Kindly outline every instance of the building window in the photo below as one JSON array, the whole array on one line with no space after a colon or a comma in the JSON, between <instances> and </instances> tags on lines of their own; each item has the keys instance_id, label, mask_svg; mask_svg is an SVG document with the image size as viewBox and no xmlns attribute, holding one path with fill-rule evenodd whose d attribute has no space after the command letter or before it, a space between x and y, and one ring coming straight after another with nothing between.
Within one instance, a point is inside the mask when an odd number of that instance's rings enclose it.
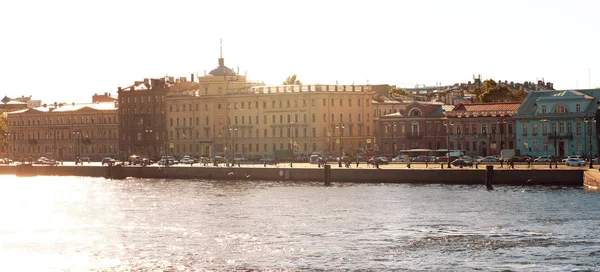
<instances>
[{"instance_id":1,"label":"building window","mask_svg":"<svg viewBox=\"0 0 600 272\"><path fill-rule=\"evenodd\" d=\"M548 133L548 127L546 122L543 122L542 125L542 135L546 136Z\"/></svg>"},{"instance_id":2,"label":"building window","mask_svg":"<svg viewBox=\"0 0 600 272\"><path fill-rule=\"evenodd\" d=\"M547 111L547 109L546 105L542 105L541 110L544 115Z\"/></svg>"},{"instance_id":3,"label":"building window","mask_svg":"<svg viewBox=\"0 0 600 272\"><path fill-rule=\"evenodd\" d=\"M575 109L576 112L581 112L581 105L580 104L576 104Z\"/></svg>"},{"instance_id":4,"label":"building window","mask_svg":"<svg viewBox=\"0 0 600 272\"><path fill-rule=\"evenodd\" d=\"M577 122L576 125L576 133L577 135L581 135L582 133L582 124L579 122Z\"/></svg>"}]
</instances>

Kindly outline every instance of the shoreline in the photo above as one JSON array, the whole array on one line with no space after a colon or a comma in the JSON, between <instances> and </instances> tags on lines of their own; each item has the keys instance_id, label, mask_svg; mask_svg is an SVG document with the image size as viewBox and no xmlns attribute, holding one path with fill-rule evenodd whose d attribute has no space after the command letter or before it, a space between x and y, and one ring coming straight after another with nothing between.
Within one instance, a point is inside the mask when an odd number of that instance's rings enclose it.
<instances>
[{"instance_id":1,"label":"shoreline","mask_svg":"<svg viewBox=\"0 0 600 272\"><path fill-rule=\"evenodd\" d=\"M146 167L134 166L101 166L87 165L39 166L35 165L21 166L10 165L0 167L0 175L35 176L77 176L100 177L117 179L129 177L136 178L187 179L228 180L255 180L304 181L325 182L327 178L325 168L303 168L279 167L275 168L255 167L166 167L150 166ZM473 169L469 168L434 169L362 168L344 168L330 167L329 182L344 183L402 183L484 185L486 176L486 168ZM564 169L493 169L491 185L518 185L522 186L537 185L584 186L584 180L593 186L600 186L600 172L594 169L590 170L580 168ZM584 179L584 172L589 174Z\"/></svg>"}]
</instances>

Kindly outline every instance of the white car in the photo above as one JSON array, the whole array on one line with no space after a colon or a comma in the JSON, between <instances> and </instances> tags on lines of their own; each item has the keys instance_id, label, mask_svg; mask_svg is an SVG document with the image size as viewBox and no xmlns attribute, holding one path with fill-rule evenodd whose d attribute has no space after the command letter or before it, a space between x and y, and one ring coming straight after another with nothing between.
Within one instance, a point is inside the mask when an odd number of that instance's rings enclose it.
<instances>
[{"instance_id":1,"label":"white car","mask_svg":"<svg viewBox=\"0 0 600 272\"><path fill-rule=\"evenodd\" d=\"M534 158L534 162L549 162L551 161L551 157L549 156L541 156L539 157L535 159Z\"/></svg>"},{"instance_id":2,"label":"white car","mask_svg":"<svg viewBox=\"0 0 600 272\"><path fill-rule=\"evenodd\" d=\"M566 160L565 165L568 166L584 166L586 165L586 161L582 160L583 159L574 158L570 158Z\"/></svg>"},{"instance_id":3,"label":"white car","mask_svg":"<svg viewBox=\"0 0 600 272\"><path fill-rule=\"evenodd\" d=\"M188 156L184 156L179 162L182 164L192 164L194 162L193 158L192 158Z\"/></svg>"},{"instance_id":4,"label":"white car","mask_svg":"<svg viewBox=\"0 0 600 272\"><path fill-rule=\"evenodd\" d=\"M579 155L570 155L572 156L568 156L567 158L562 159L562 162L567 162L568 159L573 159L571 158L576 159L585 160L583 156Z\"/></svg>"}]
</instances>

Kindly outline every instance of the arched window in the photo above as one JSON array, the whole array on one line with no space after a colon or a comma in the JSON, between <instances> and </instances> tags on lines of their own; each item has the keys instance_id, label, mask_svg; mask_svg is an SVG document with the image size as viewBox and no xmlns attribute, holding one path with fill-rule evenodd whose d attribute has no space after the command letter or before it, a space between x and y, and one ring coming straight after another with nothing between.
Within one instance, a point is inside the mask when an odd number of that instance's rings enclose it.
<instances>
[{"instance_id":1,"label":"arched window","mask_svg":"<svg viewBox=\"0 0 600 272\"><path fill-rule=\"evenodd\" d=\"M567 113L569 112L568 107L563 104L556 104L552 109L551 113Z\"/></svg>"},{"instance_id":2,"label":"arched window","mask_svg":"<svg viewBox=\"0 0 600 272\"><path fill-rule=\"evenodd\" d=\"M417 108L414 108L410 110L408 115L411 116L422 116L422 114L421 110Z\"/></svg>"}]
</instances>

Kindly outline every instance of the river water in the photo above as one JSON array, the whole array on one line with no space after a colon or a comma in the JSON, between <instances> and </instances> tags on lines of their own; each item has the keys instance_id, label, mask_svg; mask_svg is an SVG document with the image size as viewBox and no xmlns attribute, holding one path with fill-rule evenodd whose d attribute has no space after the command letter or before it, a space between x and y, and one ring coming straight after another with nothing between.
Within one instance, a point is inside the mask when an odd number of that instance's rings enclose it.
<instances>
[{"instance_id":1,"label":"river water","mask_svg":"<svg viewBox=\"0 0 600 272\"><path fill-rule=\"evenodd\" d=\"M600 271L600 193L577 187L497 187L491 192L480 186L385 184L334 184L330 188L315 183L137 179L117 180L76 177L45 177L17 178L13 176L0 176L0 208L2 216L0 227L0 267L6 271L351 271Z\"/></svg>"}]
</instances>

